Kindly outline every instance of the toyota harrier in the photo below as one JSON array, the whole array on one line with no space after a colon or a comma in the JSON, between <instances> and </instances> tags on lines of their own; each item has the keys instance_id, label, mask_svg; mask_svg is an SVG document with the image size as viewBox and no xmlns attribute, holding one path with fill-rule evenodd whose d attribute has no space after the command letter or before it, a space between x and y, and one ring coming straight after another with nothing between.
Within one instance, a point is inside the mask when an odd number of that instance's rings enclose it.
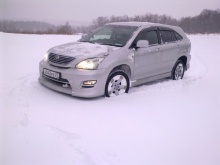
<instances>
[{"instance_id":1,"label":"toyota harrier","mask_svg":"<svg viewBox=\"0 0 220 165\"><path fill-rule=\"evenodd\" d=\"M190 64L191 54L190 56L191 45L190 41L180 27L144 22L120 22L118 23L110 23L105 25L82 37L79 41L65 44L51 48L45 55L44 59L40 62L39 67L40 73L39 82L45 86L54 90L74 96L83 97L95 97L104 95L108 97L120 95L128 92L130 87L135 86L160 79L170 77L174 80L182 79L186 70L190 68Z\"/></svg>"}]
</instances>

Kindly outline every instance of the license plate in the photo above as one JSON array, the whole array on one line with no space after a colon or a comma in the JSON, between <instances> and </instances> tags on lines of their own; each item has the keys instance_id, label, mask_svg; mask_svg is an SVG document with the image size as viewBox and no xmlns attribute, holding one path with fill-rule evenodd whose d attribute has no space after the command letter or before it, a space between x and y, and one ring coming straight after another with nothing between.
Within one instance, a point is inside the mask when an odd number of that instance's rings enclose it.
<instances>
[{"instance_id":1,"label":"license plate","mask_svg":"<svg viewBox=\"0 0 220 165\"><path fill-rule=\"evenodd\" d=\"M59 79L60 79L60 73L49 70L45 69L43 69L43 74L52 78Z\"/></svg>"}]
</instances>

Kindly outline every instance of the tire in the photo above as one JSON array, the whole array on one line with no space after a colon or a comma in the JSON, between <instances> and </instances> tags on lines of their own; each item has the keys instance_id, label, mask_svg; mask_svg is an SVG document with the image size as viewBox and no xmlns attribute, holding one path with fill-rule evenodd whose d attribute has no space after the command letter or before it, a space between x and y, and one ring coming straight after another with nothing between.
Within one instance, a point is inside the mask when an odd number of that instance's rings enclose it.
<instances>
[{"instance_id":1,"label":"tire","mask_svg":"<svg viewBox=\"0 0 220 165\"><path fill-rule=\"evenodd\" d=\"M184 74L184 64L182 60L178 60L175 65L172 72L172 79L174 80L178 80L183 78Z\"/></svg>"},{"instance_id":2,"label":"tire","mask_svg":"<svg viewBox=\"0 0 220 165\"><path fill-rule=\"evenodd\" d=\"M130 85L129 80L129 79L126 73L121 70L115 70L117 71L113 71L108 78L106 83L105 90L105 96L108 97L116 96L126 93L128 93Z\"/></svg>"}]
</instances>

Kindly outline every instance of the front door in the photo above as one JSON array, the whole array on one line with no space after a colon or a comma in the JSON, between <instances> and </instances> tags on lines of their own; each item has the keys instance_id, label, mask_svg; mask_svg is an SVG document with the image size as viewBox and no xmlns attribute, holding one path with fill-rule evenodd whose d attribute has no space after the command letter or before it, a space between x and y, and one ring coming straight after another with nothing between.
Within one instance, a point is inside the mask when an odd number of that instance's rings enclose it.
<instances>
[{"instance_id":1,"label":"front door","mask_svg":"<svg viewBox=\"0 0 220 165\"><path fill-rule=\"evenodd\" d=\"M134 74L134 79L142 79L144 78L153 76L159 73L159 69L160 65L159 65L161 61L161 52L159 47L161 47L158 44L157 46L153 46L148 48L140 48L135 51L134 58L135 63Z\"/></svg>"},{"instance_id":2,"label":"front door","mask_svg":"<svg viewBox=\"0 0 220 165\"><path fill-rule=\"evenodd\" d=\"M140 40L147 40L149 43L149 47L145 48L138 48L135 50L134 51L134 65L135 63L134 70L134 80L142 79L145 78L153 76L158 74L160 71L161 55L160 46L158 42L158 38L157 31L155 30L142 30L137 37L134 42L136 43Z\"/></svg>"}]
</instances>

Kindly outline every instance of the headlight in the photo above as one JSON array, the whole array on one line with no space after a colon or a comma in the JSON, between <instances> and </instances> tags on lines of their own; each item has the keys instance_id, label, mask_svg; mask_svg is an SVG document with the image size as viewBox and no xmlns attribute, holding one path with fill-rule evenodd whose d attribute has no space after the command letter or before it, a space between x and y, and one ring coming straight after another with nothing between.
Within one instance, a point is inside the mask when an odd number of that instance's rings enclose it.
<instances>
[{"instance_id":1,"label":"headlight","mask_svg":"<svg viewBox=\"0 0 220 165\"><path fill-rule=\"evenodd\" d=\"M97 69L98 66L104 58L95 58L91 59L87 59L83 61L82 61L76 65L76 68L79 69L87 69L88 70Z\"/></svg>"},{"instance_id":2,"label":"headlight","mask_svg":"<svg viewBox=\"0 0 220 165\"><path fill-rule=\"evenodd\" d=\"M47 61L48 59L48 57L49 53L46 53L44 57L44 61Z\"/></svg>"}]
</instances>

